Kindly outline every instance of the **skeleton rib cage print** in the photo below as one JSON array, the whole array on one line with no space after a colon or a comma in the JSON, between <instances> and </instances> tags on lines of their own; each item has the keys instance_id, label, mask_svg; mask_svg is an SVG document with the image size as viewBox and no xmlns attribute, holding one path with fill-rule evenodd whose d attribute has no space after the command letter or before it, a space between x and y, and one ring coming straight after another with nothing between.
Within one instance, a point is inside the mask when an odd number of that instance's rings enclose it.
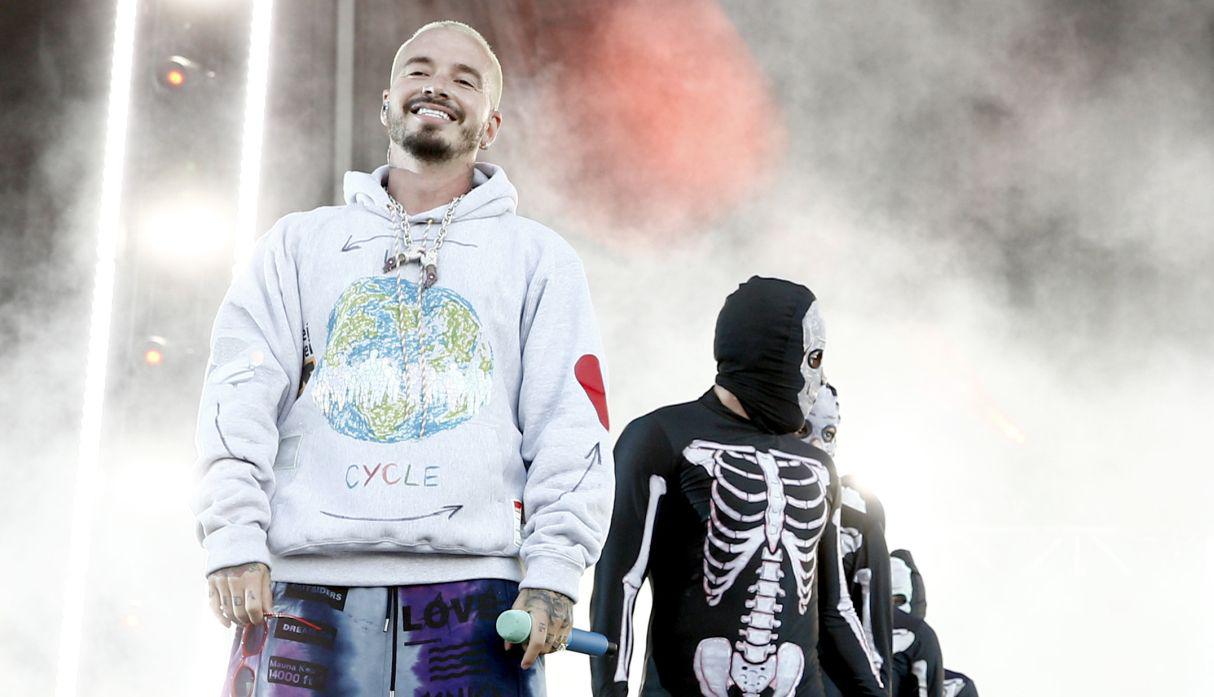
<instances>
[{"instance_id":1,"label":"skeleton rib cage print","mask_svg":"<svg viewBox=\"0 0 1214 697\"><path fill-rule=\"evenodd\" d=\"M591 603L592 628L618 641L619 656L590 660L594 697L627 695L633 644L637 637L632 617L637 593L649 583L653 599L643 659L635 662L644 669L642 694L703 695L710 697L824 697L819 643L828 647L829 666L856 696L887 696L872 670L861 627L843 583L839 538L839 486L829 454L788 434L771 434L731 412L710 389L694 402L667 406L634 420L619 436L614 450L617 476L611 531L595 569L595 588Z\"/></svg>"},{"instance_id":2,"label":"skeleton rib cage print","mask_svg":"<svg viewBox=\"0 0 1214 697\"><path fill-rule=\"evenodd\" d=\"M703 468L712 478L710 508L703 554L704 591L709 606L716 606L758 554L760 560L753 583L747 587L746 613L739 618L739 638L732 643L725 637L713 637L702 640L696 650L695 671L704 695L726 697L732 684L748 697L769 691L776 697L793 693L805 669L805 655L797 644L779 641L780 615L787 601L781 582L789 568L795 580L798 613L805 614L812 596L818 542L831 511L826 496L830 474L817 460L775 450L763 451L751 446L729 445L696 439L682 451L687 461Z\"/></svg>"}]
</instances>

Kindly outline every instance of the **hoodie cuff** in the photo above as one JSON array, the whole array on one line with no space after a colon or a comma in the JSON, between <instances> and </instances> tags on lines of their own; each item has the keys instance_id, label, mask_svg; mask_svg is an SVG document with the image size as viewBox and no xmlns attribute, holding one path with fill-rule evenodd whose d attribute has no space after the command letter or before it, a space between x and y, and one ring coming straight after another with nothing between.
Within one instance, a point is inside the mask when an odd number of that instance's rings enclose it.
<instances>
[{"instance_id":1,"label":"hoodie cuff","mask_svg":"<svg viewBox=\"0 0 1214 697\"><path fill-rule=\"evenodd\" d=\"M244 526L232 525L215 530L205 537L204 544L207 554L205 573L207 576L220 569L257 562L270 566L270 556L267 546L265 531L257 526Z\"/></svg>"},{"instance_id":2,"label":"hoodie cuff","mask_svg":"<svg viewBox=\"0 0 1214 697\"><path fill-rule=\"evenodd\" d=\"M534 588L554 591L562 594L577 602L581 577L585 570L585 566L561 556L547 555L532 555L525 562L524 578L519 585L520 589Z\"/></svg>"}]
</instances>

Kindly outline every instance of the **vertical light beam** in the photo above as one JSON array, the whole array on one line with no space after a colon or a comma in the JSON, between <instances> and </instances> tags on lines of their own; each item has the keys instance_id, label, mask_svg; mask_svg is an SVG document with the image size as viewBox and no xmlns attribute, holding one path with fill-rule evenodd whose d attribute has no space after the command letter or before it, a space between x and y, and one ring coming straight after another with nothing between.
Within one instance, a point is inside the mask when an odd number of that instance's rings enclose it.
<instances>
[{"instance_id":1,"label":"vertical light beam","mask_svg":"<svg viewBox=\"0 0 1214 697\"><path fill-rule=\"evenodd\" d=\"M137 9L137 0L117 0L100 200L94 281L87 349L77 470L73 494L64 585L55 692L56 697L76 697L84 619L84 603L91 542L89 532L94 508L109 347L114 284L116 248L119 232Z\"/></svg>"},{"instance_id":2,"label":"vertical light beam","mask_svg":"<svg viewBox=\"0 0 1214 697\"><path fill-rule=\"evenodd\" d=\"M253 0L244 122L243 126L236 233L234 248L234 273L240 270L251 254L257 233L256 229L266 97L268 80L273 0Z\"/></svg>"}]
</instances>

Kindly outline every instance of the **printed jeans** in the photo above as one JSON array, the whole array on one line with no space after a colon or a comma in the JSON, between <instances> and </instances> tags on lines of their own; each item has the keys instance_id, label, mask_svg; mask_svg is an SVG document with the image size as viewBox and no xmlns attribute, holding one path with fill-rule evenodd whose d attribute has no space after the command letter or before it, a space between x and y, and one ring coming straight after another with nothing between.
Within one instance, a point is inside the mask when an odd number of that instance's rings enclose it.
<instances>
[{"instance_id":1,"label":"printed jeans","mask_svg":"<svg viewBox=\"0 0 1214 697\"><path fill-rule=\"evenodd\" d=\"M392 693L404 697L545 697L542 657L530 671L519 668L523 652L517 647L507 654L495 629L496 616L510 608L518 592L517 583L493 579L385 588L320 586L277 582L274 586L274 616L261 625L237 629L223 693L224 697L384 697Z\"/></svg>"}]
</instances>

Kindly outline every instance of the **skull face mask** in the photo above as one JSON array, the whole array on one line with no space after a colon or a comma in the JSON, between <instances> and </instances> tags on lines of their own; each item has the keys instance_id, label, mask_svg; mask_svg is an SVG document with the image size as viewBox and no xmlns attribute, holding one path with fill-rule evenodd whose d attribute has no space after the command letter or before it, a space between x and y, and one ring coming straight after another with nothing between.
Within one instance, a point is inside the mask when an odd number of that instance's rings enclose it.
<instances>
[{"instance_id":1,"label":"skull face mask","mask_svg":"<svg viewBox=\"0 0 1214 697\"><path fill-rule=\"evenodd\" d=\"M805 384L797 397L802 412L808 416L823 384L822 362L825 348L825 334L824 325L818 307L816 300L809 307L802 320L803 357L801 364L801 374Z\"/></svg>"},{"instance_id":2,"label":"skull face mask","mask_svg":"<svg viewBox=\"0 0 1214 697\"><path fill-rule=\"evenodd\" d=\"M913 598L913 586L910 566L900 558L892 557L890 561L891 567L891 595L903 597L905 602L896 606L907 613L911 613L911 602Z\"/></svg>"},{"instance_id":3,"label":"skull face mask","mask_svg":"<svg viewBox=\"0 0 1214 697\"><path fill-rule=\"evenodd\" d=\"M794 433L802 427L822 384L822 364L825 341L824 327L815 296L808 288L788 281L755 276L751 278L727 298L717 320L714 349L718 365L716 383L738 398L752 423L765 432L776 434Z\"/></svg>"},{"instance_id":4,"label":"skull face mask","mask_svg":"<svg viewBox=\"0 0 1214 697\"><path fill-rule=\"evenodd\" d=\"M808 432L803 440L825 451L834 459L836 453L838 426L841 420L836 389L827 382L820 391L807 418Z\"/></svg>"}]
</instances>

